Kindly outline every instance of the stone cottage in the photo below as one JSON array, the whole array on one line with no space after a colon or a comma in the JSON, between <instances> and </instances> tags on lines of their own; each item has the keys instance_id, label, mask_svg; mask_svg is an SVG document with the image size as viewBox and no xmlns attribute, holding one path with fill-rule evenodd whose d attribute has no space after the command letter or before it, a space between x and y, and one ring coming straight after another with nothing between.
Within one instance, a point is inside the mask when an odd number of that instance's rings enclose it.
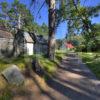
<instances>
[{"instance_id":1,"label":"stone cottage","mask_svg":"<svg viewBox=\"0 0 100 100\"><path fill-rule=\"evenodd\" d=\"M0 30L0 56L7 56L5 57L9 56L13 56L13 51L15 56L22 54L20 53L26 53L28 55L33 55L33 48L34 42L30 35L29 36L28 32L23 32L25 33L21 32L18 32L15 36L15 38L12 34L12 33L2 30Z\"/></svg>"},{"instance_id":2,"label":"stone cottage","mask_svg":"<svg viewBox=\"0 0 100 100\"><path fill-rule=\"evenodd\" d=\"M38 54L47 54L47 40L42 36L44 35L38 35L36 36L37 40L37 41L34 45L34 52Z\"/></svg>"},{"instance_id":3,"label":"stone cottage","mask_svg":"<svg viewBox=\"0 0 100 100\"><path fill-rule=\"evenodd\" d=\"M5 56L9 56L9 55L11 52L13 48L13 35L9 32L2 30L0 30L0 57ZM9 52L9 53L8 54L8 52Z\"/></svg>"},{"instance_id":4,"label":"stone cottage","mask_svg":"<svg viewBox=\"0 0 100 100\"><path fill-rule=\"evenodd\" d=\"M14 37L10 32L9 32L1 30L0 31L0 55L4 56L8 57L6 56L11 56L13 55L17 56L22 54L33 55L35 53L41 54L42 53L46 54L47 52L47 40L45 39L44 38L42 35L37 35L34 33L24 32L23 30L19 30L15 35Z\"/></svg>"}]
</instances>

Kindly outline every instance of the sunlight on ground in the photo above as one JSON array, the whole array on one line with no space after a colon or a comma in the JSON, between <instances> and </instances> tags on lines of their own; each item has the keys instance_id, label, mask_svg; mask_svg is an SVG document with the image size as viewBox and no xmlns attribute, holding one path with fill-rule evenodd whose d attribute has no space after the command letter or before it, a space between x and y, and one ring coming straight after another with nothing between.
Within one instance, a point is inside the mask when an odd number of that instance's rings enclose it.
<instances>
[{"instance_id":1,"label":"sunlight on ground","mask_svg":"<svg viewBox=\"0 0 100 100\"><path fill-rule=\"evenodd\" d=\"M81 75L77 74L67 71L66 76L67 74L68 78L78 79L85 78Z\"/></svg>"}]
</instances>

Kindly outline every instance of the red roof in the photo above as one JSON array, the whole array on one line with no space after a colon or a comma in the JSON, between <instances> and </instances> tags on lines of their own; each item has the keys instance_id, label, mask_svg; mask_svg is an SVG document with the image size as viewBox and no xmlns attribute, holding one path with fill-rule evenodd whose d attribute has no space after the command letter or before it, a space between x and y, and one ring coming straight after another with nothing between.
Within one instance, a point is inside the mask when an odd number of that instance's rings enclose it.
<instances>
[{"instance_id":1,"label":"red roof","mask_svg":"<svg viewBox=\"0 0 100 100\"><path fill-rule=\"evenodd\" d=\"M71 43L67 43L66 46L66 47L72 49L70 48L74 48L74 47Z\"/></svg>"}]
</instances>

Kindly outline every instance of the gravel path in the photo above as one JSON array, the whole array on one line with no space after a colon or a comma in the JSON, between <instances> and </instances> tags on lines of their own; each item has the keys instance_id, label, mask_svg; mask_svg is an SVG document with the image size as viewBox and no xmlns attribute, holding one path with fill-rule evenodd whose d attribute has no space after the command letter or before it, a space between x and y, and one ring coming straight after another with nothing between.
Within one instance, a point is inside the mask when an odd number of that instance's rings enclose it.
<instances>
[{"instance_id":1,"label":"gravel path","mask_svg":"<svg viewBox=\"0 0 100 100\"><path fill-rule=\"evenodd\" d=\"M70 54L68 54L68 56L64 58L63 59L58 69L56 76L55 75L52 79L51 77L47 82L44 81L36 75L34 75L33 80L34 80L32 84L32 79L28 80L30 81L26 83L26 88L28 88L30 92L28 93L32 95L27 96L26 94L26 98L24 95L24 98L17 98L18 96L13 100L100 100L100 80L98 80L95 76L85 65L77 56L76 54L72 53ZM33 85L34 84L36 85Z\"/></svg>"}]
</instances>

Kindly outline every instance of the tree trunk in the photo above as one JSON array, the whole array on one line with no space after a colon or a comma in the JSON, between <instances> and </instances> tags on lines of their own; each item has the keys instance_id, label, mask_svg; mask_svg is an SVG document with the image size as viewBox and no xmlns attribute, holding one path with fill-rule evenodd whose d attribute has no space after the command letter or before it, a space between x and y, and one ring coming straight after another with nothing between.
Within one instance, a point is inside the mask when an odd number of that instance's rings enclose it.
<instances>
[{"instance_id":1,"label":"tree trunk","mask_svg":"<svg viewBox=\"0 0 100 100\"><path fill-rule=\"evenodd\" d=\"M55 9L55 0L49 0L49 16L48 14L49 18L49 30L48 43L48 57L52 60L54 60L55 48L55 14L56 16Z\"/></svg>"},{"instance_id":2,"label":"tree trunk","mask_svg":"<svg viewBox=\"0 0 100 100\"><path fill-rule=\"evenodd\" d=\"M18 29L21 29L21 14L19 14L18 17Z\"/></svg>"}]
</instances>

